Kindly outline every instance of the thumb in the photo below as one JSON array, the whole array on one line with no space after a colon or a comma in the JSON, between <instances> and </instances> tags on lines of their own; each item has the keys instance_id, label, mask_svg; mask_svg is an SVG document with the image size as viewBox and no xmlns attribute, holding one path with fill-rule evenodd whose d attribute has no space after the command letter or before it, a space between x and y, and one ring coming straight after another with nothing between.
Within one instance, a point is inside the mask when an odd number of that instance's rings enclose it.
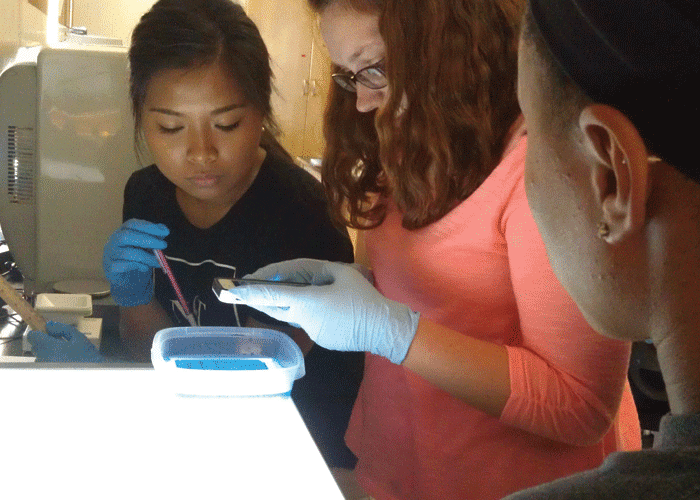
<instances>
[{"instance_id":1,"label":"thumb","mask_svg":"<svg viewBox=\"0 0 700 500\"><path fill-rule=\"evenodd\" d=\"M236 303L243 303L252 307L261 306L275 306L284 307L284 293L279 286L271 286L251 284L242 284L234 288L227 290Z\"/></svg>"},{"instance_id":2,"label":"thumb","mask_svg":"<svg viewBox=\"0 0 700 500\"><path fill-rule=\"evenodd\" d=\"M46 333L32 330L27 335L27 339L31 345L33 349L39 349L46 348L50 340L50 338Z\"/></svg>"},{"instance_id":3,"label":"thumb","mask_svg":"<svg viewBox=\"0 0 700 500\"><path fill-rule=\"evenodd\" d=\"M69 325L63 323L52 321L47 321L46 325L47 335L57 338L64 338L69 341L73 336L74 328Z\"/></svg>"}]
</instances>

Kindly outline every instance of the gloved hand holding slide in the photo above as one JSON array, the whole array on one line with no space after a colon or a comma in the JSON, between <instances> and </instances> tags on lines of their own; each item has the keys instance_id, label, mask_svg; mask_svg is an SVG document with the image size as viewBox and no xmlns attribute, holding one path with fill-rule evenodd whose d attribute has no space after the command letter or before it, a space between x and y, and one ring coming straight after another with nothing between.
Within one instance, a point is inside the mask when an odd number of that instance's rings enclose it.
<instances>
[{"instance_id":1,"label":"gloved hand holding slide","mask_svg":"<svg viewBox=\"0 0 700 500\"><path fill-rule=\"evenodd\" d=\"M345 264L309 259L296 259L266 266L245 278L301 283L311 285L304 287L280 286L276 284L261 284L243 283L226 291L227 302L244 303L276 319L304 329L313 341L328 349L347 351L367 351L385 357L398 365L405 357L416 332L420 315L405 305L382 296L368 280L367 270L360 270L355 264Z\"/></svg>"}]
</instances>

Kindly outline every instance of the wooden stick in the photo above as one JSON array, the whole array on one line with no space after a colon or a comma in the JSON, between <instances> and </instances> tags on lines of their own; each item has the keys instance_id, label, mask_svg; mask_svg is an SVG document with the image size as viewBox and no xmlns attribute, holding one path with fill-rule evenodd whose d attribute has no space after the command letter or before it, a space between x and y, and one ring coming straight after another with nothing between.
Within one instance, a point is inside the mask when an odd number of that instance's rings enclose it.
<instances>
[{"instance_id":1,"label":"wooden stick","mask_svg":"<svg viewBox=\"0 0 700 500\"><path fill-rule=\"evenodd\" d=\"M1 274L0 276L0 296L29 326L33 330L46 332L46 321L19 293Z\"/></svg>"}]
</instances>

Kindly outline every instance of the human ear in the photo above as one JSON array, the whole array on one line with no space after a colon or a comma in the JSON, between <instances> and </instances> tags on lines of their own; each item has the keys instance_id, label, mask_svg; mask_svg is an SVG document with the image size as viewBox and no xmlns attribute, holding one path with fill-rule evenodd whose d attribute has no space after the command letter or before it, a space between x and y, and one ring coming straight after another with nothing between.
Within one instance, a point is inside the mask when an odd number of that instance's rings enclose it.
<instances>
[{"instance_id":1,"label":"human ear","mask_svg":"<svg viewBox=\"0 0 700 500\"><path fill-rule=\"evenodd\" d=\"M599 237L612 244L620 242L643 227L645 223L649 176L648 153L639 133L633 123L620 111L610 106L598 104L592 104L584 108L579 115L579 126L583 133L583 146L587 156L591 162L591 185L594 195L594 199L599 205L602 219L599 223L607 229Z\"/></svg>"}]
</instances>

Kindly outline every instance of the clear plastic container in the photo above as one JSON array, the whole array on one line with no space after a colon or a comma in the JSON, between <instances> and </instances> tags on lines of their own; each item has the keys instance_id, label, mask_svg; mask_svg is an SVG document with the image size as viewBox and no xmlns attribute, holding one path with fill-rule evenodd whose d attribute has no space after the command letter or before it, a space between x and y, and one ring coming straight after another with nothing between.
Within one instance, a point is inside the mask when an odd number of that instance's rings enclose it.
<instances>
[{"instance_id":1,"label":"clear plastic container","mask_svg":"<svg viewBox=\"0 0 700 500\"><path fill-rule=\"evenodd\" d=\"M178 394L196 396L254 396L284 394L291 392L294 381L305 374L303 355L295 342L285 334L272 330L235 327L178 327L160 330L153 339L151 358L155 369L166 383Z\"/></svg>"}]
</instances>

